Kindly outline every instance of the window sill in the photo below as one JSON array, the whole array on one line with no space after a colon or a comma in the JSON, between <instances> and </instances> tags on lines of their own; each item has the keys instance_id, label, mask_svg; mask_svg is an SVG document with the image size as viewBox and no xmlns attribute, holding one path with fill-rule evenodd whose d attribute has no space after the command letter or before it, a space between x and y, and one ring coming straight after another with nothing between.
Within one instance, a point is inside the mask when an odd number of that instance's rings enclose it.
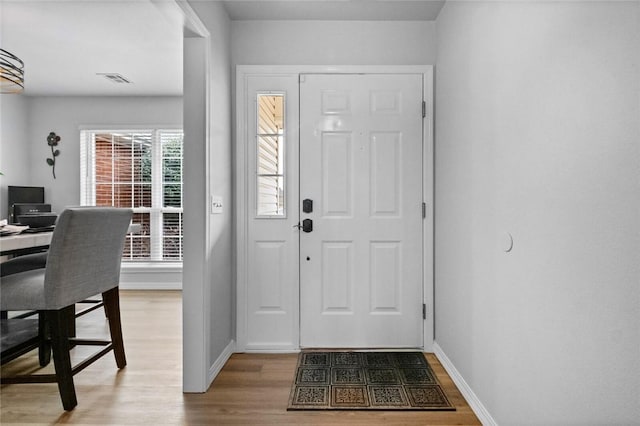
<instances>
[{"instance_id":1,"label":"window sill","mask_svg":"<svg viewBox=\"0 0 640 426\"><path fill-rule=\"evenodd\" d=\"M136 273L159 272L181 272L183 268L182 262L122 262L121 267L121 271L129 273Z\"/></svg>"}]
</instances>

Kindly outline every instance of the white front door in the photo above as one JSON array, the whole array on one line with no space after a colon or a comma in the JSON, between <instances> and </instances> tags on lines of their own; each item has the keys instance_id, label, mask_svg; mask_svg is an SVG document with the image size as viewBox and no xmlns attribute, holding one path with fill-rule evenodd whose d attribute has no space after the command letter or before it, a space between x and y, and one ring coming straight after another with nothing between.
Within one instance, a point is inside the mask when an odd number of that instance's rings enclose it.
<instances>
[{"instance_id":1,"label":"white front door","mask_svg":"<svg viewBox=\"0 0 640 426\"><path fill-rule=\"evenodd\" d=\"M300 229L300 341L301 347L394 347L423 347L423 169L423 79L421 74L384 75L380 74L351 74L337 75L307 74L300 77L300 223L313 224L310 233ZM304 206L304 199L312 200Z\"/></svg>"}]
</instances>

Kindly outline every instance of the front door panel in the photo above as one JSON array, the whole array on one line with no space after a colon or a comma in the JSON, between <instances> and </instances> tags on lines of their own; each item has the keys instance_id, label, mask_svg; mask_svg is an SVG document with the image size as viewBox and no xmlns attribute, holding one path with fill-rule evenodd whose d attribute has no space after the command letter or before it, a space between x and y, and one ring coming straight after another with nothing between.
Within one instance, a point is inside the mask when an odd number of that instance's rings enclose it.
<instances>
[{"instance_id":1,"label":"front door panel","mask_svg":"<svg viewBox=\"0 0 640 426\"><path fill-rule=\"evenodd\" d=\"M300 233L300 285L301 347L422 347L423 343L422 158L422 76L418 74L396 75L302 75L300 86L300 198L311 200L312 209L300 207L300 221L312 220L312 231Z\"/></svg>"}]
</instances>

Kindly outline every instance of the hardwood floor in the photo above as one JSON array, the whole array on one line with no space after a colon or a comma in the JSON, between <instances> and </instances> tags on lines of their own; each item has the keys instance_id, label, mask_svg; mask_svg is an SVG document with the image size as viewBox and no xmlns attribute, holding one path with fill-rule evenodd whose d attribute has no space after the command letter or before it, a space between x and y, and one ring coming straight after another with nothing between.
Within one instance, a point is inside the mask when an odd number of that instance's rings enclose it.
<instances>
[{"instance_id":1,"label":"hardwood floor","mask_svg":"<svg viewBox=\"0 0 640 426\"><path fill-rule=\"evenodd\" d=\"M206 394L182 394L182 346L181 296L179 292L163 291L121 291L121 303L125 347L128 363L125 369L118 371L113 356L109 354L75 376L78 405L72 412L65 412L62 408L56 384L2 385L0 389L0 424L5 425L15 424L188 425L218 425L227 424L250 425L374 425L476 425L480 423L433 354L426 355L450 400L458 410L454 412L368 412L345 411L317 412L287 412L286 409L297 358L296 354L265 355L261 354L233 354ZM93 337L106 336L107 330L103 312L99 310L81 317L78 322L78 336ZM2 367L2 375L35 371L38 367L37 353L34 351ZM85 355L87 347L74 350L74 357Z\"/></svg>"}]
</instances>

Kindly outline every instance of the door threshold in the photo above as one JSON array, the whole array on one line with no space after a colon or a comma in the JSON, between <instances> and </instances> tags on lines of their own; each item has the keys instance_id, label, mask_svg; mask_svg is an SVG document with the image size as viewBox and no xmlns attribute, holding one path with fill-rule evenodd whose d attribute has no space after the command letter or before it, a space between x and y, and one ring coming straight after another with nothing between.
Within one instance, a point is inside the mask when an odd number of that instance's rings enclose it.
<instances>
[{"instance_id":1,"label":"door threshold","mask_svg":"<svg viewBox=\"0 0 640 426\"><path fill-rule=\"evenodd\" d=\"M369 347L365 348L357 347L324 347L320 348L316 347L300 347L301 351L311 352L330 351L342 351L365 352L424 352L424 348L414 347L407 348L407 347L396 348L382 347L381 348L375 347Z\"/></svg>"}]
</instances>

